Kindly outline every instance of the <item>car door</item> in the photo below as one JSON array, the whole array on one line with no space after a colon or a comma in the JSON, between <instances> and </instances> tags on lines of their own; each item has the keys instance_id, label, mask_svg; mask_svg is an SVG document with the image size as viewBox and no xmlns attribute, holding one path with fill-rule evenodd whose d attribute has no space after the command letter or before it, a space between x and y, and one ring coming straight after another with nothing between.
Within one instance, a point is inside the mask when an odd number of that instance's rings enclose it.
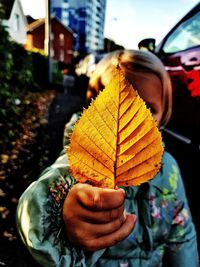
<instances>
[{"instance_id":1,"label":"car door","mask_svg":"<svg viewBox=\"0 0 200 267\"><path fill-rule=\"evenodd\" d=\"M173 87L173 111L171 120L167 128L170 129L175 133L178 138L182 139L183 142L196 144L198 149L200 142L200 3L174 27L164 39L160 45L157 48L155 52L160 57L164 64L166 69L170 75Z\"/></svg>"},{"instance_id":2,"label":"car door","mask_svg":"<svg viewBox=\"0 0 200 267\"><path fill-rule=\"evenodd\" d=\"M200 4L199 4L190 12L173 28L156 49L156 53L163 62L171 78L173 89L173 110L171 120L163 131L164 140L166 145L166 149L175 157L179 164L184 181L187 195L195 225L197 230L199 247L200 247L200 217L198 204L199 200L198 197L199 193L198 186L198 181L200 177L200 171L199 167L200 163Z\"/></svg>"}]
</instances>

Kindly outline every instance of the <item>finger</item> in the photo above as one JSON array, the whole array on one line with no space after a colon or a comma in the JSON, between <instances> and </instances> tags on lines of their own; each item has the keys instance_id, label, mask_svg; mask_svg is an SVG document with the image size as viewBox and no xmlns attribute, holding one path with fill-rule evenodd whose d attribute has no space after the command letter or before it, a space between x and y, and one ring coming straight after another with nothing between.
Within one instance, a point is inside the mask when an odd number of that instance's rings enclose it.
<instances>
[{"instance_id":1,"label":"finger","mask_svg":"<svg viewBox=\"0 0 200 267\"><path fill-rule=\"evenodd\" d=\"M123 190L119 189L115 190L116 189L99 188L84 184L80 184L78 189L77 192L77 200L81 202L82 204L83 205L92 210L96 210L113 209L118 207L121 206L124 201L125 197L125 194Z\"/></svg>"},{"instance_id":2,"label":"finger","mask_svg":"<svg viewBox=\"0 0 200 267\"><path fill-rule=\"evenodd\" d=\"M114 220L107 223L96 224L86 223L86 227L84 228L91 234L89 235L93 235L93 238L96 238L104 236L112 233L118 230L122 225L125 222L126 218L126 213L124 212L121 216ZM85 225L84 223L83 225Z\"/></svg>"},{"instance_id":3,"label":"finger","mask_svg":"<svg viewBox=\"0 0 200 267\"><path fill-rule=\"evenodd\" d=\"M83 221L95 224L106 223L107 223L120 218L122 215L123 217L124 209L124 205L122 204L121 206L115 209L108 210L102 211L94 211L83 208L79 210L79 216Z\"/></svg>"},{"instance_id":4,"label":"finger","mask_svg":"<svg viewBox=\"0 0 200 267\"><path fill-rule=\"evenodd\" d=\"M85 249L89 251L94 251L108 247L115 245L115 244L124 239L130 234L134 227L136 220L136 216L131 214L127 214L127 217L125 221L121 227L116 231L110 234L92 240L88 240L85 245Z\"/></svg>"},{"instance_id":5,"label":"finger","mask_svg":"<svg viewBox=\"0 0 200 267\"><path fill-rule=\"evenodd\" d=\"M106 223L110 222L119 218L123 215L124 211L124 204L123 204L119 207L115 209L99 211L97 210L92 210L88 209L81 205L77 205L73 204L73 206L77 213L77 217L82 221L95 224ZM74 216L74 214L71 209L68 200L68 206L64 201L63 211L63 215L64 221L72 216Z\"/></svg>"}]
</instances>

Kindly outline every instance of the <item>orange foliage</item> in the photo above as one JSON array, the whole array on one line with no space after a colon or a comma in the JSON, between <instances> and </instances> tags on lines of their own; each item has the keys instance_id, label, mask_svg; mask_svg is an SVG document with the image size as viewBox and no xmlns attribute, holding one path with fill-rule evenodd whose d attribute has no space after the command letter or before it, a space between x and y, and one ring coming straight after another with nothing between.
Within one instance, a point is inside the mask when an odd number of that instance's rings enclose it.
<instances>
[{"instance_id":1,"label":"orange foliage","mask_svg":"<svg viewBox=\"0 0 200 267\"><path fill-rule=\"evenodd\" d=\"M93 185L101 187L115 188L115 186L120 186L139 185L154 177L160 168L163 151L161 135L149 109L147 109L145 103L139 96L130 83L125 78L121 70L117 68L117 73L109 84L97 97L91 104L88 109L85 109L80 119L76 124L70 140L70 146L67 152L69 158L71 173L79 182L87 182Z\"/></svg>"}]
</instances>

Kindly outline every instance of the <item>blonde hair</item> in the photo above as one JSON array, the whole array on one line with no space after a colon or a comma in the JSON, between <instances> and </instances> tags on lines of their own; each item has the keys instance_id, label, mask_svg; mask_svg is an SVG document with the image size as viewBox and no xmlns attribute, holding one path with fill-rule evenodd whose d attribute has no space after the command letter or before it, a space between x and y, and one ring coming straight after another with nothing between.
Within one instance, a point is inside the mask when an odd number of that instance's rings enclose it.
<instances>
[{"instance_id":1,"label":"blonde hair","mask_svg":"<svg viewBox=\"0 0 200 267\"><path fill-rule=\"evenodd\" d=\"M163 112L160 124L160 126L164 126L169 120L171 115L172 109L172 91L170 79L168 74L159 58L150 52L139 50L118 50L110 53L98 63L95 70L90 78L89 83L87 94L87 100L91 101L91 98L95 98L99 91L103 89L109 82L116 70L116 66L120 66L126 78L131 82L129 78L131 74L139 72L144 73L146 72L155 74L160 80L162 84L162 98Z\"/></svg>"}]
</instances>

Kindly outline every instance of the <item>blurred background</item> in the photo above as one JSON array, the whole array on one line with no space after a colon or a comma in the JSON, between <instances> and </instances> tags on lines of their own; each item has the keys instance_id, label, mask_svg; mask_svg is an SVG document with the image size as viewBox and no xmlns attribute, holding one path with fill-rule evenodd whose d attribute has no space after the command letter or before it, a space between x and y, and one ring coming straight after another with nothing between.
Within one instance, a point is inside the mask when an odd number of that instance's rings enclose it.
<instances>
[{"instance_id":1,"label":"blurred background","mask_svg":"<svg viewBox=\"0 0 200 267\"><path fill-rule=\"evenodd\" d=\"M89 78L96 65L108 52L120 49L144 49L156 54L163 62L171 77L173 88L173 111L171 120L163 131L165 145L167 150L172 153L179 163L183 177L190 206L199 238L200 228L200 217L198 205L198 187L200 155L200 2L196 0L170 0L166 1L154 0L84 0L0 0L0 173L0 266L38 266L28 254L22 244L16 230L15 219L15 212L18 200L20 196L30 183L38 178L40 173L55 160L61 151L64 126L69 120L72 114L81 110L86 104L86 92Z\"/></svg>"}]
</instances>

